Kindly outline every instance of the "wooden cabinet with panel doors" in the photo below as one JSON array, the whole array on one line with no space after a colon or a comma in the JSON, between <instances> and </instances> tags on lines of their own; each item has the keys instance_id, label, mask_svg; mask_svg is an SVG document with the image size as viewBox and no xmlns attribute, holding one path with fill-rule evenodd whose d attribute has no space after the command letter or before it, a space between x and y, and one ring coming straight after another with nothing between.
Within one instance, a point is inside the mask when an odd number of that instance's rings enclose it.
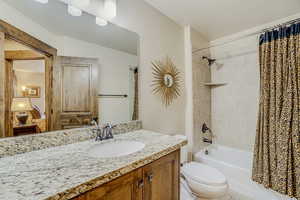
<instances>
[{"instance_id":1,"label":"wooden cabinet with panel doors","mask_svg":"<svg viewBox=\"0 0 300 200\"><path fill-rule=\"evenodd\" d=\"M53 118L56 122L51 129L55 130L77 128L91 125L90 124L92 119L98 117L98 101L97 96L98 74L98 59L89 58L69 57L57 56L53 71L54 91L53 102L55 106L53 110Z\"/></svg>"}]
</instances>

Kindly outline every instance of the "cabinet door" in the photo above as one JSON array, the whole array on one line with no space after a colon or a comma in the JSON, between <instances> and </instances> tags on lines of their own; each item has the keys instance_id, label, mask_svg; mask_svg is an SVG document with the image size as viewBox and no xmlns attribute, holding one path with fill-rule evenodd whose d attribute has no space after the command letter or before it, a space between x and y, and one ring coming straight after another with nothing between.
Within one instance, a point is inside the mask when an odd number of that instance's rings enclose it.
<instances>
[{"instance_id":1,"label":"cabinet door","mask_svg":"<svg viewBox=\"0 0 300 200\"><path fill-rule=\"evenodd\" d=\"M180 160L180 151L175 151L177 152L172 153L150 164L143 168L143 174L145 183L144 190L144 200L179 200L179 190Z\"/></svg>"},{"instance_id":2,"label":"cabinet door","mask_svg":"<svg viewBox=\"0 0 300 200\"><path fill-rule=\"evenodd\" d=\"M54 95L53 104L55 105L53 113L53 118L55 122L53 125L53 130L76 128L88 125L93 117L98 117L98 103L97 96L98 74L98 59L66 57L57 57L54 69Z\"/></svg>"},{"instance_id":3,"label":"cabinet door","mask_svg":"<svg viewBox=\"0 0 300 200\"><path fill-rule=\"evenodd\" d=\"M121 177L98 188L95 189L85 194L85 196L84 200L142 200L143 183L142 176L142 170L137 170L133 172L132 172Z\"/></svg>"}]
</instances>

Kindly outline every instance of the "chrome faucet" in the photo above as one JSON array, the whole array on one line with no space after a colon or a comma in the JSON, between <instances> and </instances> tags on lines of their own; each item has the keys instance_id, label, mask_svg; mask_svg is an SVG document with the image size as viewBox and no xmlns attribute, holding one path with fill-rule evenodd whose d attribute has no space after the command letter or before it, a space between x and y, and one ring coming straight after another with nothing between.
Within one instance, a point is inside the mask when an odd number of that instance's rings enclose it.
<instances>
[{"instance_id":1,"label":"chrome faucet","mask_svg":"<svg viewBox=\"0 0 300 200\"><path fill-rule=\"evenodd\" d=\"M116 126L113 126L109 123L107 123L104 127L100 127L96 121L94 120L90 123L96 127L92 129L91 129L93 133L96 133L95 141L99 141L111 139L113 138L113 136L112 129Z\"/></svg>"},{"instance_id":2,"label":"chrome faucet","mask_svg":"<svg viewBox=\"0 0 300 200\"><path fill-rule=\"evenodd\" d=\"M113 138L113 134L112 131L115 126L113 126L109 123L107 123L103 128L103 138L104 140L108 139L112 139Z\"/></svg>"},{"instance_id":3,"label":"chrome faucet","mask_svg":"<svg viewBox=\"0 0 300 200\"><path fill-rule=\"evenodd\" d=\"M95 141L102 141L102 128L100 128L96 120L94 120L90 123L96 127L92 129L91 129L93 133L96 133Z\"/></svg>"}]
</instances>

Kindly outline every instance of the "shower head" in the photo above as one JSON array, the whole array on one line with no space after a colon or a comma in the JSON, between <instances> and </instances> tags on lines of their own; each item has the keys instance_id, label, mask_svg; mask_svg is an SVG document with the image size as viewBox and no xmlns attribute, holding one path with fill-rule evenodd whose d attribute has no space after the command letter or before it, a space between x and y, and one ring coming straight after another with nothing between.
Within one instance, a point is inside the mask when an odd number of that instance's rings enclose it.
<instances>
[{"instance_id":1,"label":"shower head","mask_svg":"<svg viewBox=\"0 0 300 200\"><path fill-rule=\"evenodd\" d=\"M208 57L204 56L202 58L203 60L207 60L208 62L209 67L210 66L214 64L216 61L216 59L212 59Z\"/></svg>"}]
</instances>

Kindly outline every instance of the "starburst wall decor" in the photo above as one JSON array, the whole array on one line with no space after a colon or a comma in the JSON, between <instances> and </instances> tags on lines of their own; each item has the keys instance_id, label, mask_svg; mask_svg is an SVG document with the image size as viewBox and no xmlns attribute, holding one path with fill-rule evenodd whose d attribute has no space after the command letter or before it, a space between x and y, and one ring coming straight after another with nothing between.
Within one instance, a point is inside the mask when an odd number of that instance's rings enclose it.
<instances>
[{"instance_id":1,"label":"starburst wall decor","mask_svg":"<svg viewBox=\"0 0 300 200\"><path fill-rule=\"evenodd\" d=\"M172 61L169 57L166 57L166 59L162 61L156 61L152 62L153 68L152 66L153 72L152 72L154 80L152 81L153 93L161 96L163 103L167 106L169 106L173 101L174 100L180 96L180 88L179 84L180 80L180 73Z\"/></svg>"}]
</instances>

